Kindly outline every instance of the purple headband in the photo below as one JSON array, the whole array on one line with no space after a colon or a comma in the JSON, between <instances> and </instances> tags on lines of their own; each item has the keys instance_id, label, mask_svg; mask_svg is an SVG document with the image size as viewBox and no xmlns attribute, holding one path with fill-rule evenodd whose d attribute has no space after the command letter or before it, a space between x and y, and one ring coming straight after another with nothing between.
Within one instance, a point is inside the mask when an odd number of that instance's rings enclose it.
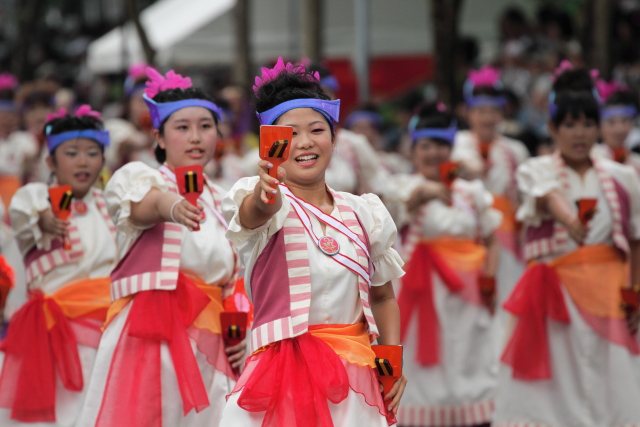
<instances>
[{"instance_id":1,"label":"purple headband","mask_svg":"<svg viewBox=\"0 0 640 427\"><path fill-rule=\"evenodd\" d=\"M298 108L311 108L320 113L328 120L330 125L333 127L333 123L339 121L340 100L329 101L320 99L310 98L301 98L284 102L268 110L261 113L256 112L256 113L261 125L271 125L282 115L288 111Z\"/></svg>"},{"instance_id":2,"label":"purple headband","mask_svg":"<svg viewBox=\"0 0 640 427\"><path fill-rule=\"evenodd\" d=\"M379 128L382 124L382 120L379 114L372 111L358 110L350 114L345 121L344 128L350 129L356 122L361 121L367 121L373 124L374 126Z\"/></svg>"},{"instance_id":3,"label":"purple headband","mask_svg":"<svg viewBox=\"0 0 640 427\"><path fill-rule=\"evenodd\" d=\"M432 138L444 140L452 144L453 144L457 130L457 123L454 119L448 128L426 128L411 130L410 133L412 144L416 143L418 139L423 138Z\"/></svg>"},{"instance_id":4,"label":"purple headband","mask_svg":"<svg viewBox=\"0 0 640 427\"><path fill-rule=\"evenodd\" d=\"M164 120L165 120L173 113L181 109L189 107L202 107L211 111L216 117L218 122L221 120L222 114L220 109L217 105L210 101L202 99L188 99L170 102L158 103L148 97L146 93L143 94L143 98L149 109L152 122L154 129L159 129Z\"/></svg>"},{"instance_id":5,"label":"purple headband","mask_svg":"<svg viewBox=\"0 0 640 427\"><path fill-rule=\"evenodd\" d=\"M0 102L0 111L9 111L16 112L17 110L16 104L13 101L9 100L3 100L1 101Z\"/></svg>"},{"instance_id":6,"label":"purple headband","mask_svg":"<svg viewBox=\"0 0 640 427\"><path fill-rule=\"evenodd\" d=\"M476 107L487 106L495 107L500 108L504 108L507 103L506 97L502 96L493 97L484 95L480 96L471 96L465 97L465 101L468 106L472 108Z\"/></svg>"},{"instance_id":7,"label":"purple headband","mask_svg":"<svg viewBox=\"0 0 640 427\"><path fill-rule=\"evenodd\" d=\"M75 130L47 136L47 144L50 152L66 141L74 139L83 138L91 139L106 147L110 145L109 135L109 131L100 130L87 129L83 130Z\"/></svg>"},{"instance_id":8,"label":"purple headband","mask_svg":"<svg viewBox=\"0 0 640 427\"><path fill-rule=\"evenodd\" d=\"M337 80L334 75L330 75L326 77L321 79L320 80L320 85L325 86L334 91L334 92L339 90L340 86Z\"/></svg>"},{"instance_id":9,"label":"purple headband","mask_svg":"<svg viewBox=\"0 0 640 427\"><path fill-rule=\"evenodd\" d=\"M617 106L612 106L604 107L601 111L601 119L606 119L614 117L626 117L633 118L637 116L638 112L637 108L632 105L619 105Z\"/></svg>"}]
</instances>

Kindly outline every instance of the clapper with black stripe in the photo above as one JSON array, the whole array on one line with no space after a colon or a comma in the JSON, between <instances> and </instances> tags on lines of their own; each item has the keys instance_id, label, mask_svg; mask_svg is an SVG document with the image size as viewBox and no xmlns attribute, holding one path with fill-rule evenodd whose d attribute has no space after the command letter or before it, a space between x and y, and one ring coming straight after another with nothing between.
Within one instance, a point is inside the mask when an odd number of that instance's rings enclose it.
<instances>
[{"instance_id":1,"label":"clapper with black stripe","mask_svg":"<svg viewBox=\"0 0 640 427\"><path fill-rule=\"evenodd\" d=\"M375 364L379 379L383 387L383 395L386 395L391 389L396 381L402 376L403 358L403 347L400 345L373 345L372 349L376 355L375 360ZM385 408L389 406L392 400L384 400Z\"/></svg>"},{"instance_id":2,"label":"clapper with black stripe","mask_svg":"<svg viewBox=\"0 0 640 427\"><path fill-rule=\"evenodd\" d=\"M203 170L202 165L191 165L193 166L176 167L174 171L178 188L180 194L188 200L193 206L197 206L197 201L203 191L204 183ZM199 225L194 231L198 231L200 229Z\"/></svg>"},{"instance_id":3,"label":"clapper with black stripe","mask_svg":"<svg viewBox=\"0 0 640 427\"><path fill-rule=\"evenodd\" d=\"M293 135L293 128L289 126L282 126L264 125L260 127L260 159L267 160L274 166L269 169L269 175L274 178L277 178L277 173L278 167L288 159ZM267 194L268 204L274 204L277 196L273 194Z\"/></svg>"},{"instance_id":4,"label":"clapper with black stripe","mask_svg":"<svg viewBox=\"0 0 640 427\"><path fill-rule=\"evenodd\" d=\"M62 185L64 186L51 187L48 189L49 193L49 198L54 215L65 222L71 213L71 204L73 196L71 185ZM63 239L64 249L69 251L71 248L71 243L66 235Z\"/></svg>"}]
</instances>

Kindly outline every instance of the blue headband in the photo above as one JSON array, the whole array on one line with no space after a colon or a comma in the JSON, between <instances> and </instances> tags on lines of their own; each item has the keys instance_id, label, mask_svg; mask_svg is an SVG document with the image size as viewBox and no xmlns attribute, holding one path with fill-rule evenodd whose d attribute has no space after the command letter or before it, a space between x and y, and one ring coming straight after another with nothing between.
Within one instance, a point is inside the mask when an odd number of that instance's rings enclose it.
<instances>
[{"instance_id":1,"label":"blue headband","mask_svg":"<svg viewBox=\"0 0 640 427\"><path fill-rule=\"evenodd\" d=\"M507 98L503 96L498 96L494 97L484 95L480 96L470 96L465 98L465 102L471 108L484 106L488 106L500 108L504 108L507 103Z\"/></svg>"},{"instance_id":2,"label":"blue headband","mask_svg":"<svg viewBox=\"0 0 640 427\"><path fill-rule=\"evenodd\" d=\"M134 84L128 77L125 83L124 87L125 95L126 97L130 97L134 94L144 90L145 88L146 90L146 85L143 83L138 84Z\"/></svg>"},{"instance_id":3,"label":"blue headband","mask_svg":"<svg viewBox=\"0 0 640 427\"><path fill-rule=\"evenodd\" d=\"M412 130L411 129L410 133L412 144L415 144L418 139L423 138L430 138L444 140L452 144L453 144L457 130L457 123L454 119L448 128L424 128Z\"/></svg>"},{"instance_id":4,"label":"blue headband","mask_svg":"<svg viewBox=\"0 0 640 427\"><path fill-rule=\"evenodd\" d=\"M361 121L367 121L373 124L374 126L379 128L382 124L382 120L379 114L372 111L358 110L350 114L345 121L344 128L350 129L356 122Z\"/></svg>"},{"instance_id":5,"label":"blue headband","mask_svg":"<svg viewBox=\"0 0 640 427\"><path fill-rule=\"evenodd\" d=\"M492 96L484 95L474 96L473 93L475 86L470 80L466 80L463 87L463 92L465 103L471 108L483 106L488 106L502 108L506 106L507 102L507 98L504 96ZM503 87L502 83L498 81L492 86L486 86L500 91Z\"/></svg>"},{"instance_id":6,"label":"blue headband","mask_svg":"<svg viewBox=\"0 0 640 427\"><path fill-rule=\"evenodd\" d=\"M606 107L601 110L601 119L606 119L614 117L626 117L633 118L637 116L638 112L637 108L632 105L625 105L621 106L610 106Z\"/></svg>"},{"instance_id":7,"label":"blue headband","mask_svg":"<svg viewBox=\"0 0 640 427\"><path fill-rule=\"evenodd\" d=\"M256 112L256 113L261 125L271 125L282 115L288 111L298 108L311 108L320 113L328 120L330 125L333 127L333 123L339 121L340 100L329 101L320 99L310 98L301 98L284 102L268 110L261 113Z\"/></svg>"},{"instance_id":8,"label":"blue headband","mask_svg":"<svg viewBox=\"0 0 640 427\"><path fill-rule=\"evenodd\" d=\"M9 100L4 100L0 101L0 111L8 111L17 112L16 104L13 101Z\"/></svg>"},{"instance_id":9,"label":"blue headband","mask_svg":"<svg viewBox=\"0 0 640 427\"><path fill-rule=\"evenodd\" d=\"M66 141L74 139L83 138L91 139L106 147L110 145L109 135L109 131L100 130L86 129L84 130L74 130L52 135L47 135L47 144L50 152Z\"/></svg>"},{"instance_id":10,"label":"blue headband","mask_svg":"<svg viewBox=\"0 0 640 427\"><path fill-rule=\"evenodd\" d=\"M159 129L162 123L173 113L184 108L191 107L202 107L208 109L215 115L218 122L221 120L222 114L220 109L217 105L210 101L202 99L188 99L170 102L160 103L156 102L148 97L145 92L143 95L143 99L149 108L152 122L154 129Z\"/></svg>"},{"instance_id":11,"label":"blue headband","mask_svg":"<svg viewBox=\"0 0 640 427\"><path fill-rule=\"evenodd\" d=\"M338 91L340 87L340 86L337 80L333 75L332 75L327 76L327 77L320 79L320 84L329 88L334 91Z\"/></svg>"}]
</instances>

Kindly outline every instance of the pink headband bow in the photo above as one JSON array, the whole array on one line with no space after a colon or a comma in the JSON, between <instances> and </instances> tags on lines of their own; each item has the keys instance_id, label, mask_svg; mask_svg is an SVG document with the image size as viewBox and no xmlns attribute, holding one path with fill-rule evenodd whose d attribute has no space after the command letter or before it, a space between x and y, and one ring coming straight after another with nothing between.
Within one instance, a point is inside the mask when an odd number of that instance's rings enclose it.
<instances>
[{"instance_id":1,"label":"pink headband bow","mask_svg":"<svg viewBox=\"0 0 640 427\"><path fill-rule=\"evenodd\" d=\"M11 74L7 72L0 74L0 89L9 89L13 90L14 89L18 86L19 82L17 78Z\"/></svg>"},{"instance_id":2,"label":"pink headband bow","mask_svg":"<svg viewBox=\"0 0 640 427\"><path fill-rule=\"evenodd\" d=\"M146 83L145 94L151 99L160 92L171 89L179 89L177 88L186 89L192 87L192 83L190 77L184 77L171 70L164 76L152 67L146 67L146 72L149 80Z\"/></svg>"},{"instance_id":3,"label":"pink headband bow","mask_svg":"<svg viewBox=\"0 0 640 427\"><path fill-rule=\"evenodd\" d=\"M496 68L487 65L482 67L478 70L470 70L468 74L468 80L472 83L474 87L483 86L488 86L493 87L500 82L500 70Z\"/></svg>"},{"instance_id":4,"label":"pink headband bow","mask_svg":"<svg viewBox=\"0 0 640 427\"><path fill-rule=\"evenodd\" d=\"M302 74L305 70L305 66L301 64L299 65L295 65L289 62L285 64L283 58L279 57L274 67L271 69L264 67L260 68L262 73L261 77L255 77L255 84L252 88L255 94L261 86L277 77L281 72L293 73L297 72ZM320 79L320 74L316 72L312 75L318 82Z\"/></svg>"},{"instance_id":5,"label":"pink headband bow","mask_svg":"<svg viewBox=\"0 0 640 427\"><path fill-rule=\"evenodd\" d=\"M627 86L623 84L617 82L613 80L610 83L602 79L598 79L595 83L596 88L602 100L606 102L613 94L617 92L626 90Z\"/></svg>"}]
</instances>

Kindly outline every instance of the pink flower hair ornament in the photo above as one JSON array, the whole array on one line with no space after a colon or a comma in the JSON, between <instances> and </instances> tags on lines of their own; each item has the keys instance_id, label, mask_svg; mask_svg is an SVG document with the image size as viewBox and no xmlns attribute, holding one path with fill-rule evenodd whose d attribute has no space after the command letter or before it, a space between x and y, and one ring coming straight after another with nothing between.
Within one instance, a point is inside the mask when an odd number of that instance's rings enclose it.
<instances>
[{"instance_id":1,"label":"pink flower hair ornament","mask_svg":"<svg viewBox=\"0 0 640 427\"><path fill-rule=\"evenodd\" d=\"M164 76L152 67L146 67L146 72L148 79L146 83L146 88L144 91L148 98L152 99L160 92L171 89L186 89L192 87L192 80L188 77L184 77L171 70Z\"/></svg>"},{"instance_id":2,"label":"pink flower hair ornament","mask_svg":"<svg viewBox=\"0 0 640 427\"><path fill-rule=\"evenodd\" d=\"M130 78L134 80L137 80L148 76L147 75L146 68L149 66L145 63L135 63L131 65L130 65L128 69L128 78Z\"/></svg>"},{"instance_id":3,"label":"pink flower hair ornament","mask_svg":"<svg viewBox=\"0 0 640 427\"><path fill-rule=\"evenodd\" d=\"M5 73L0 74L0 90L6 90L4 89L14 90L18 87L19 83L18 79L13 75L7 72L3 72Z\"/></svg>"},{"instance_id":4,"label":"pink flower hair ornament","mask_svg":"<svg viewBox=\"0 0 640 427\"><path fill-rule=\"evenodd\" d=\"M490 96L486 95L474 96L474 89L478 87L489 87L501 90L503 86L500 80L500 70L490 66L486 65L477 70L470 70L467 79L464 84L463 91L466 104L471 108L483 106L490 106L498 108L503 108L507 102L506 96Z\"/></svg>"},{"instance_id":5,"label":"pink flower hair ornament","mask_svg":"<svg viewBox=\"0 0 640 427\"><path fill-rule=\"evenodd\" d=\"M68 112L65 108L61 108L55 113L48 113L46 117L46 121L48 122L67 116Z\"/></svg>"},{"instance_id":6,"label":"pink flower hair ornament","mask_svg":"<svg viewBox=\"0 0 640 427\"><path fill-rule=\"evenodd\" d=\"M279 75L284 72L289 73L298 73L303 74L306 70L305 66L301 64L295 65L289 62L285 64L283 58L279 57L274 67L271 69L264 67L261 68L261 77L255 77L255 83L252 89L256 95L261 86L270 81L275 79ZM320 74L316 71L313 75L314 80L320 81Z\"/></svg>"},{"instance_id":7,"label":"pink flower hair ornament","mask_svg":"<svg viewBox=\"0 0 640 427\"><path fill-rule=\"evenodd\" d=\"M91 139L105 147L110 146L110 137L109 132L103 129L101 123L98 129L82 129L66 131L61 133L51 134L53 126L50 124L45 125L45 134L50 154L61 144L69 140L81 138ZM91 109L90 105L84 104L79 107L75 112L74 117L81 117L88 116L101 121L101 114ZM60 108L57 113L49 113L47 116L47 122L70 116L65 108Z\"/></svg>"},{"instance_id":8,"label":"pink flower hair ornament","mask_svg":"<svg viewBox=\"0 0 640 427\"><path fill-rule=\"evenodd\" d=\"M627 90L628 88L627 86L614 80L608 82L603 79L597 79L595 82L595 86L603 102L606 102L614 93Z\"/></svg>"}]
</instances>

